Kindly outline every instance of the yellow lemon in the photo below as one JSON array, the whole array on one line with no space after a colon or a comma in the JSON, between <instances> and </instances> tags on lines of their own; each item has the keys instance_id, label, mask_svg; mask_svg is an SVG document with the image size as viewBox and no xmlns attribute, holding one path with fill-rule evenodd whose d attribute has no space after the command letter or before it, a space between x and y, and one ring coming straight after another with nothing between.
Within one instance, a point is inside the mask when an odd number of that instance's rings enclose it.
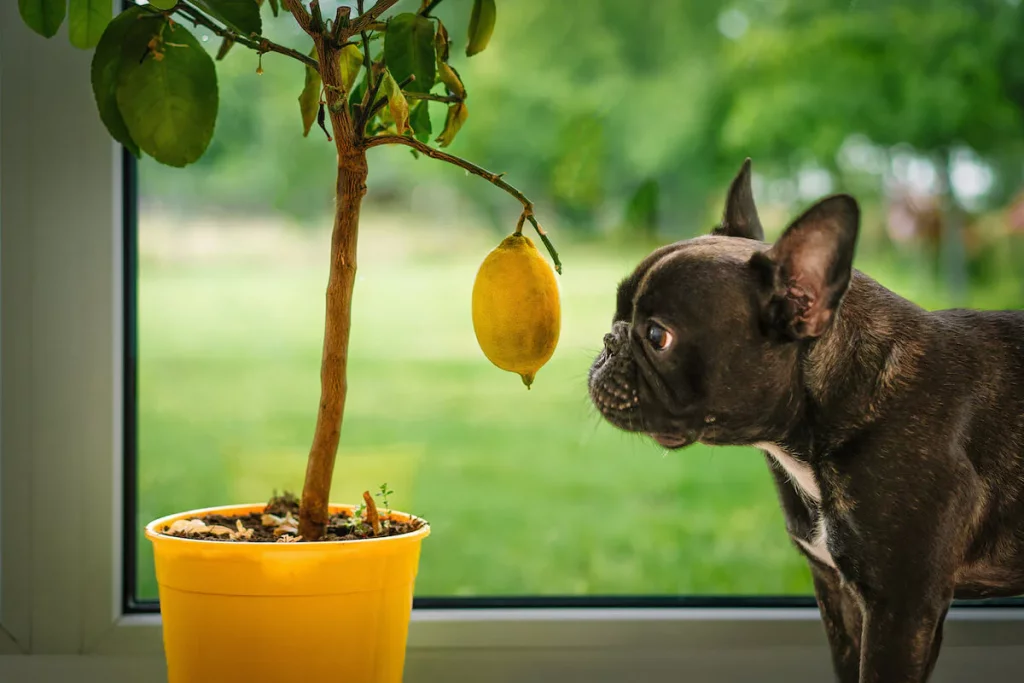
<instances>
[{"instance_id":1,"label":"yellow lemon","mask_svg":"<svg viewBox=\"0 0 1024 683\"><path fill-rule=\"evenodd\" d=\"M492 363L501 369L519 374L528 389L537 372L552 356L560 334L560 303L558 285L553 268L546 262L530 239L521 234L511 234L486 256L478 271L472 293L472 314L475 333L481 350Z\"/></svg>"}]
</instances>

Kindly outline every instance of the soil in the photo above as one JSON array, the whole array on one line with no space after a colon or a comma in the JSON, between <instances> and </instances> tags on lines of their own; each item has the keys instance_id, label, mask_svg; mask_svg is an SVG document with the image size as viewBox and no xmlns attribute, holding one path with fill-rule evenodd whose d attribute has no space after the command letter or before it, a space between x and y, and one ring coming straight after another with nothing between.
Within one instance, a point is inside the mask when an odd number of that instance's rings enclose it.
<instances>
[{"instance_id":1,"label":"soil","mask_svg":"<svg viewBox=\"0 0 1024 683\"><path fill-rule=\"evenodd\" d=\"M298 534L299 500L293 494L286 494L272 498L262 512L255 512L240 516L210 515L180 521L159 530L163 534L197 540L268 543L279 542L305 542ZM318 541L338 541L359 540L401 535L414 532L425 524L422 520L391 519L387 510L380 510L380 531L375 535L367 517L350 515L346 513L331 515L325 535Z\"/></svg>"}]
</instances>

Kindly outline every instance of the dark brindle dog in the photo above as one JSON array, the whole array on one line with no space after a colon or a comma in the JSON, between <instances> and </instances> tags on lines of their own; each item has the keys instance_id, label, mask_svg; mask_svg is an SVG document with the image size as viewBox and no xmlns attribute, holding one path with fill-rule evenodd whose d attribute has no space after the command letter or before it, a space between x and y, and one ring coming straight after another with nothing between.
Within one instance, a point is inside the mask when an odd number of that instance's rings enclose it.
<instances>
[{"instance_id":1,"label":"dark brindle dog","mask_svg":"<svg viewBox=\"0 0 1024 683\"><path fill-rule=\"evenodd\" d=\"M843 682L920 683L930 677L941 646L943 623L952 599L1018 595L1024 592L1024 313L957 310L927 312L851 268L860 218L857 201L846 195L828 196L795 220L773 246L766 244L751 192L749 159L731 186L722 222L711 234L654 250L620 286L612 329L590 371L590 397L606 419L620 429L647 434L669 449L694 443L752 445L765 452L792 539L808 559L838 678Z\"/></svg>"}]
</instances>

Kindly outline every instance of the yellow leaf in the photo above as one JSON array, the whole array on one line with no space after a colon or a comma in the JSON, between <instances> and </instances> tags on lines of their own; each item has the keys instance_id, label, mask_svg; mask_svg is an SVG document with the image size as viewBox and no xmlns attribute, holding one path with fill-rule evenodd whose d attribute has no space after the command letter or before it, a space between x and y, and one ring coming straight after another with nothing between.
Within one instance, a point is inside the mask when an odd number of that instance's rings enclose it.
<instances>
[{"instance_id":1,"label":"yellow leaf","mask_svg":"<svg viewBox=\"0 0 1024 683\"><path fill-rule=\"evenodd\" d=\"M441 134L436 140L442 148L450 145L468 117L468 110L464 102L459 102L449 105L444 128Z\"/></svg>"},{"instance_id":2,"label":"yellow leaf","mask_svg":"<svg viewBox=\"0 0 1024 683\"><path fill-rule=\"evenodd\" d=\"M345 93L350 92L358 76L360 70L363 64L363 55L359 48L354 44L349 44L344 47L340 54L340 67L342 87Z\"/></svg>"},{"instance_id":3,"label":"yellow leaf","mask_svg":"<svg viewBox=\"0 0 1024 683\"><path fill-rule=\"evenodd\" d=\"M409 107L408 102L389 70L385 69L383 76L382 88L388 100L390 115L395 124L397 134L402 136L409 127Z\"/></svg>"}]
</instances>

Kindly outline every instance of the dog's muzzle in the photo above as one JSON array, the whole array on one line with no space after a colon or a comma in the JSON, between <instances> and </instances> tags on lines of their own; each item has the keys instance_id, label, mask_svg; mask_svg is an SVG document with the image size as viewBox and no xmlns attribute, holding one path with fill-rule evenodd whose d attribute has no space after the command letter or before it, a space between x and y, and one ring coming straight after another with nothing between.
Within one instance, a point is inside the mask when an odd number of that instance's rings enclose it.
<instances>
[{"instance_id":1,"label":"dog's muzzle","mask_svg":"<svg viewBox=\"0 0 1024 683\"><path fill-rule=\"evenodd\" d=\"M631 431L640 431L639 410L640 399L638 390L637 369L629 344L629 324L619 322L614 325L611 333L605 335L604 348L591 367L589 378L589 389L591 400L605 418L615 426Z\"/></svg>"}]
</instances>

